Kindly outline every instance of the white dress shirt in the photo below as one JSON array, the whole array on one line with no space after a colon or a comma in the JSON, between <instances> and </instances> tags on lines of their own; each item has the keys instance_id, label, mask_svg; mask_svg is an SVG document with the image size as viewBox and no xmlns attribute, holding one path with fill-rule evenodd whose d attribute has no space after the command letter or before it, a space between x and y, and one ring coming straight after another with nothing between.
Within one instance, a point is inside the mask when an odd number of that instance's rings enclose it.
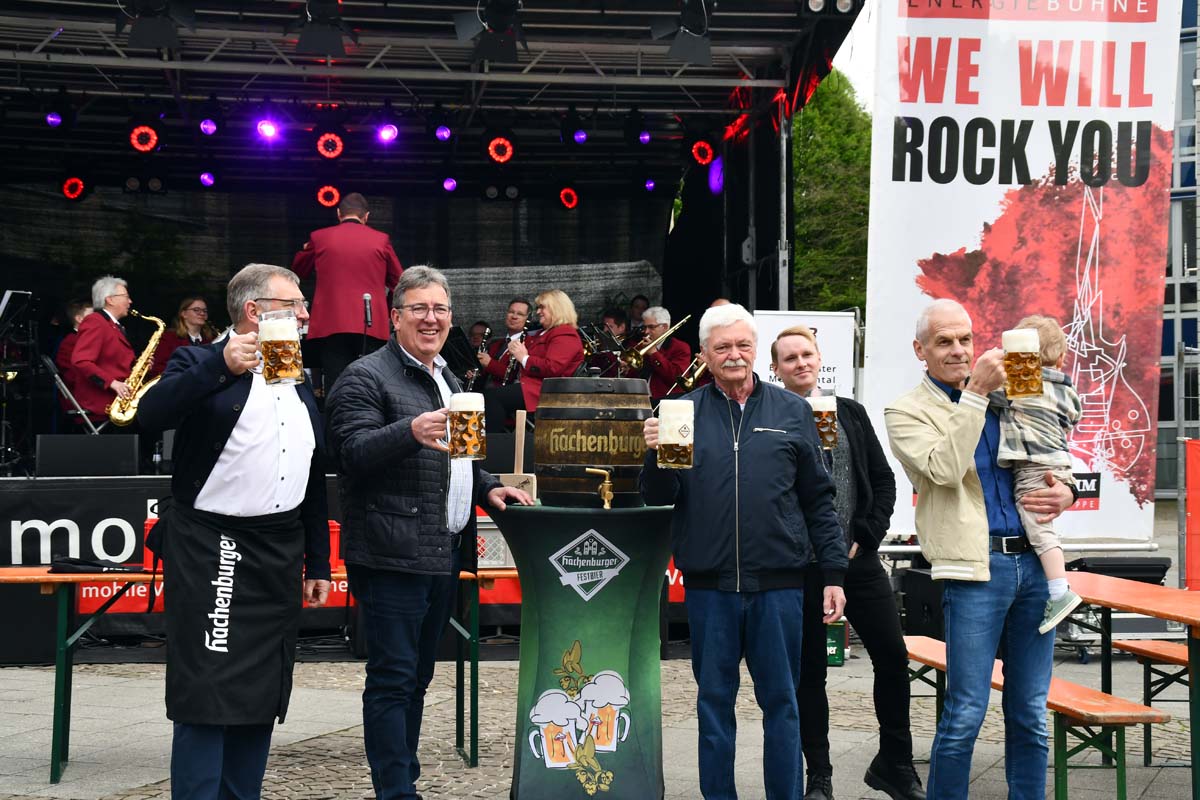
<instances>
[{"instance_id":1,"label":"white dress shirt","mask_svg":"<svg viewBox=\"0 0 1200 800\"><path fill-rule=\"evenodd\" d=\"M472 508L472 498L473 478L471 461L466 459L450 459L450 484L446 504L446 522L448 530L452 533L459 533L468 523ZM438 355L434 359L432 375L439 391L442 407L447 407L452 392L443 375L447 363L442 356ZM421 362L401 347L402 351L416 362ZM449 424L447 423L445 439L449 441Z\"/></svg>"},{"instance_id":2,"label":"white dress shirt","mask_svg":"<svg viewBox=\"0 0 1200 800\"><path fill-rule=\"evenodd\" d=\"M250 517L283 512L296 508L304 500L312 457L316 441L309 414L294 385L267 385L261 374L261 367L252 371L251 390L238 419L210 475L196 498L194 507L199 510L236 517Z\"/></svg>"}]
</instances>

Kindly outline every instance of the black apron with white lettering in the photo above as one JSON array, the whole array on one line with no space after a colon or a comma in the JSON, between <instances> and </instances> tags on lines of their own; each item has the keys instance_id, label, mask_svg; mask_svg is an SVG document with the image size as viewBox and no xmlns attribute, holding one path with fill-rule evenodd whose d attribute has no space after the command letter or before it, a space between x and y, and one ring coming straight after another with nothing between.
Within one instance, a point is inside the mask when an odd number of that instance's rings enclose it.
<instances>
[{"instance_id":1,"label":"black apron with white lettering","mask_svg":"<svg viewBox=\"0 0 1200 800\"><path fill-rule=\"evenodd\" d=\"M250 518L231 517L175 506L171 511L164 547L163 567L167 639L166 715L176 722L217 725L264 724L284 719L290 695L301 599L304 534L298 510Z\"/></svg>"}]
</instances>

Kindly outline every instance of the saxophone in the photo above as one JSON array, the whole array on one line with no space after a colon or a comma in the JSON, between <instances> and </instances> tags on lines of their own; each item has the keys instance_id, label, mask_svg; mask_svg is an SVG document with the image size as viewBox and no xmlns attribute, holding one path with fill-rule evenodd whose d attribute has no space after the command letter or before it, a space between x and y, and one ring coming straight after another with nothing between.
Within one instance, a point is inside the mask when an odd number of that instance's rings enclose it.
<instances>
[{"instance_id":1,"label":"saxophone","mask_svg":"<svg viewBox=\"0 0 1200 800\"><path fill-rule=\"evenodd\" d=\"M161 319L131 310L130 315L154 323L157 329L151 336L147 345L133 365L129 378L125 381L132 393L129 398L116 398L106 408L106 412L113 425L126 426L132 423L137 412L138 404L142 396L159 380L158 375L147 383L145 377L152 363L154 353L165 329L165 324Z\"/></svg>"}]
</instances>

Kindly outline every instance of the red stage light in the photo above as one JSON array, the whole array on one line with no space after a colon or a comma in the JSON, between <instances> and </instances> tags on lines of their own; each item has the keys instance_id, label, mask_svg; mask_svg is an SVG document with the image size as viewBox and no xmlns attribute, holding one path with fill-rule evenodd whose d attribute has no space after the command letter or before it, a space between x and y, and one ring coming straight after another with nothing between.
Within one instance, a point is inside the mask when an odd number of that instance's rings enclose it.
<instances>
[{"instance_id":1,"label":"red stage light","mask_svg":"<svg viewBox=\"0 0 1200 800\"><path fill-rule=\"evenodd\" d=\"M61 186L62 194L69 200L77 200L81 198L86 188L85 182L82 178L75 176L70 176L65 179Z\"/></svg>"},{"instance_id":2,"label":"red stage light","mask_svg":"<svg viewBox=\"0 0 1200 800\"><path fill-rule=\"evenodd\" d=\"M510 139L503 136L495 136L488 142L487 152L490 158L497 163L503 164L509 161L514 155L514 147Z\"/></svg>"},{"instance_id":3,"label":"red stage light","mask_svg":"<svg viewBox=\"0 0 1200 800\"><path fill-rule=\"evenodd\" d=\"M330 159L334 159L338 157L343 153L344 147L344 143L342 137L335 133L327 132L318 137L316 144L317 150L321 156Z\"/></svg>"},{"instance_id":4,"label":"red stage light","mask_svg":"<svg viewBox=\"0 0 1200 800\"><path fill-rule=\"evenodd\" d=\"M340 201L340 191L335 187L331 185L326 185L319 188L317 192L317 199L320 204L325 207L330 208L337 206Z\"/></svg>"},{"instance_id":5,"label":"red stage light","mask_svg":"<svg viewBox=\"0 0 1200 800\"><path fill-rule=\"evenodd\" d=\"M560 202L568 209L573 209L578 205L579 199L575 190L569 186L561 190L559 194Z\"/></svg>"},{"instance_id":6,"label":"red stage light","mask_svg":"<svg viewBox=\"0 0 1200 800\"><path fill-rule=\"evenodd\" d=\"M704 140L698 140L692 145L691 152L695 160L701 165L707 165L712 162L715 154L712 145Z\"/></svg>"},{"instance_id":7,"label":"red stage light","mask_svg":"<svg viewBox=\"0 0 1200 800\"><path fill-rule=\"evenodd\" d=\"M153 150L157 147L159 140L158 132L151 126L142 124L136 126L131 130L129 140L132 147L139 152L147 153Z\"/></svg>"}]
</instances>

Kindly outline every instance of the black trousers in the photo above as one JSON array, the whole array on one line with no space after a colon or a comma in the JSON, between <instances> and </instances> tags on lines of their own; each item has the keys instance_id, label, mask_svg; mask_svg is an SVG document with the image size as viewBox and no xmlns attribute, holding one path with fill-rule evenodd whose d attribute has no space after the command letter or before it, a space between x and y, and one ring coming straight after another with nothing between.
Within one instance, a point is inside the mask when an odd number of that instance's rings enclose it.
<instances>
[{"instance_id":1,"label":"black trousers","mask_svg":"<svg viewBox=\"0 0 1200 800\"><path fill-rule=\"evenodd\" d=\"M487 390L484 394L485 402L485 414L488 433L504 433L507 427L506 422L514 417L516 411L525 409L524 396L519 382L514 382L502 387Z\"/></svg>"},{"instance_id":2,"label":"black trousers","mask_svg":"<svg viewBox=\"0 0 1200 800\"><path fill-rule=\"evenodd\" d=\"M861 639L871 659L874 673L874 704L880 731L879 753L890 763L907 763L912 761L912 741L909 726L910 688L907 671L908 660L894 595L887 575L876 553L863 553L851 560L845 580L845 615ZM831 770L829 750L829 705L825 687L827 668L826 639L822 615L822 574L819 568L809 568L804 594L804 630L801 653L801 674L798 695L803 754L809 772Z\"/></svg>"},{"instance_id":3,"label":"black trousers","mask_svg":"<svg viewBox=\"0 0 1200 800\"><path fill-rule=\"evenodd\" d=\"M330 335L319 339L319 358L322 370L324 387L326 395L331 391L337 379L348 365L361 356L375 351L385 344L385 340L377 339L369 336L365 337L365 352L364 348L364 335L343 333Z\"/></svg>"}]
</instances>

